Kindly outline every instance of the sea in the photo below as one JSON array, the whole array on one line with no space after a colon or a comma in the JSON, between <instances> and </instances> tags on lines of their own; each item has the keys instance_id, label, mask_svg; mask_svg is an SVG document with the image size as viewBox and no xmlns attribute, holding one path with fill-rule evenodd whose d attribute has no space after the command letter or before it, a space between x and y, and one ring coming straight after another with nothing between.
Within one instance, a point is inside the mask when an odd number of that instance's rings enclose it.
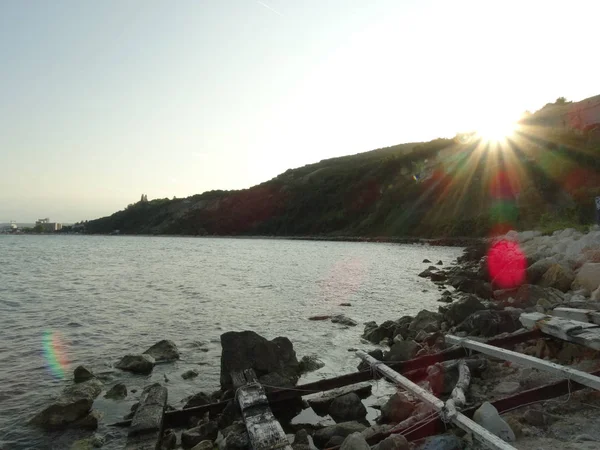
<instances>
[{"instance_id":1,"label":"sea","mask_svg":"<svg viewBox=\"0 0 600 450\"><path fill-rule=\"evenodd\" d=\"M428 266L423 259L450 264L463 252L460 248L386 243L342 242L248 238L215 238L46 235L0 235L0 450L43 449L70 449L74 441L91 435L77 430L46 432L30 427L27 422L72 383L74 367L85 364L103 379L105 391L118 382L125 383L129 392L126 400L109 400L101 393L93 405L103 415L97 434L105 438L105 450L124 448L126 430L109 425L120 420L138 399L144 386L158 381L168 387L168 404L181 409L185 398L200 391L211 393L219 388L220 356L220 335L228 331L252 330L269 339L284 335L292 341L299 360L303 355L317 355L326 366L301 378L300 384L355 371L359 361L350 350L376 348L360 338L366 321L393 320L425 309L438 310L439 287L417 275ZM132 375L113 368L124 354L140 353L161 339L174 340L182 355L179 362L157 365L150 376ZM350 327L324 321L308 321L309 316L344 314L359 323ZM198 369L199 376L185 381L180 374L190 369ZM377 414L369 408L369 418Z\"/></svg>"}]
</instances>

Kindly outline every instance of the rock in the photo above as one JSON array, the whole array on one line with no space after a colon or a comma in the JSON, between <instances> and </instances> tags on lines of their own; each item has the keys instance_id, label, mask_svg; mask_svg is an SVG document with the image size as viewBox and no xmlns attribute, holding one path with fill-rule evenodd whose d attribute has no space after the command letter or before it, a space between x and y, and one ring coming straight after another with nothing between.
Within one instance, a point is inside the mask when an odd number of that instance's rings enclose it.
<instances>
[{"instance_id":1,"label":"rock","mask_svg":"<svg viewBox=\"0 0 600 450\"><path fill-rule=\"evenodd\" d=\"M533 284L537 284L552 265L556 264L557 262L555 258L546 258L539 260L531 265L526 269L526 279L528 283Z\"/></svg>"},{"instance_id":2,"label":"rock","mask_svg":"<svg viewBox=\"0 0 600 450\"><path fill-rule=\"evenodd\" d=\"M383 360L387 362L396 361L405 361L414 358L414 357L420 348L419 344L411 340L407 340L405 341L397 342L392 345L389 352L385 352Z\"/></svg>"},{"instance_id":3,"label":"rock","mask_svg":"<svg viewBox=\"0 0 600 450\"><path fill-rule=\"evenodd\" d=\"M397 434L392 434L383 440L373 447L373 450L410 450L410 445L404 436Z\"/></svg>"},{"instance_id":4,"label":"rock","mask_svg":"<svg viewBox=\"0 0 600 450\"><path fill-rule=\"evenodd\" d=\"M541 279L539 284L544 287L552 287L562 292L566 292L570 290L571 285L575 279L575 275L572 270L559 264L552 264L544 274Z\"/></svg>"},{"instance_id":5,"label":"rock","mask_svg":"<svg viewBox=\"0 0 600 450\"><path fill-rule=\"evenodd\" d=\"M430 263L432 262L428 259L425 259L421 262L426 263Z\"/></svg>"},{"instance_id":6,"label":"rock","mask_svg":"<svg viewBox=\"0 0 600 450\"><path fill-rule=\"evenodd\" d=\"M70 448L70 450L92 450L95 448L101 448L105 442L105 438L102 436L96 434L91 437L85 439L81 439L74 442Z\"/></svg>"},{"instance_id":7,"label":"rock","mask_svg":"<svg viewBox=\"0 0 600 450\"><path fill-rule=\"evenodd\" d=\"M221 439L216 440L220 450L244 450L249 448L250 443L245 424L242 422L237 422L221 430L220 435Z\"/></svg>"},{"instance_id":8,"label":"rock","mask_svg":"<svg viewBox=\"0 0 600 450\"><path fill-rule=\"evenodd\" d=\"M341 445L340 450L370 450L370 446L358 431L347 436Z\"/></svg>"},{"instance_id":9,"label":"rock","mask_svg":"<svg viewBox=\"0 0 600 450\"><path fill-rule=\"evenodd\" d=\"M379 326L374 322L366 322L362 337L367 340L375 344L377 344L383 340L389 338L393 338L394 331L397 325L394 321L386 321Z\"/></svg>"},{"instance_id":10,"label":"rock","mask_svg":"<svg viewBox=\"0 0 600 450\"><path fill-rule=\"evenodd\" d=\"M64 428L87 416L92 407L93 401L100 393L102 389L102 383L98 380L94 378L71 386L64 389L62 395L56 400L37 414L30 420L30 424L47 430Z\"/></svg>"},{"instance_id":11,"label":"rock","mask_svg":"<svg viewBox=\"0 0 600 450\"><path fill-rule=\"evenodd\" d=\"M440 260L435 264L438 265L443 265L443 262L444 261Z\"/></svg>"},{"instance_id":12,"label":"rock","mask_svg":"<svg viewBox=\"0 0 600 450\"><path fill-rule=\"evenodd\" d=\"M463 441L455 435L448 434L444 435L433 436L426 439L420 446L416 447L417 450L459 450L463 449Z\"/></svg>"},{"instance_id":13,"label":"rock","mask_svg":"<svg viewBox=\"0 0 600 450\"><path fill-rule=\"evenodd\" d=\"M177 436L173 430L169 429L163 433L161 448L161 450L171 450L176 448L177 446ZM212 447L212 442L211 445Z\"/></svg>"},{"instance_id":14,"label":"rock","mask_svg":"<svg viewBox=\"0 0 600 450\"><path fill-rule=\"evenodd\" d=\"M127 397L127 390L126 385L122 383L119 383L115 385L104 395L105 398L116 399L123 399Z\"/></svg>"},{"instance_id":15,"label":"rock","mask_svg":"<svg viewBox=\"0 0 600 450\"><path fill-rule=\"evenodd\" d=\"M361 433L366 427L366 426L355 421L351 421L328 426L316 431L313 436L313 441L317 447L321 448L334 436L340 436L344 438L355 432Z\"/></svg>"},{"instance_id":16,"label":"rock","mask_svg":"<svg viewBox=\"0 0 600 450\"><path fill-rule=\"evenodd\" d=\"M332 316L330 315L319 315L315 316L312 316L307 319L311 321L315 321L328 320L332 318Z\"/></svg>"},{"instance_id":17,"label":"rock","mask_svg":"<svg viewBox=\"0 0 600 450\"><path fill-rule=\"evenodd\" d=\"M336 315L332 317L331 322L334 323L338 323L342 325L351 326L356 326L358 323L352 319L351 319L344 315Z\"/></svg>"},{"instance_id":18,"label":"rock","mask_svg":"<svg viewBox=\"0 0 600 450\"><path fill-rule=\"evenodd\" d=\"M427 269L418 274L419 277L423 278L427 278L431 277L432 273L433 272L429 269Z\"/></svg>"},{"instance_id":19,"label":"rock","mask_svg":"<svg viewBox=\"0 0 600 450\"><path fill-rule=\"evenodd\" d=\"M278 337L270 341L252 331L245 331L241 332L228 332L221 335L222 354L221 359L221 373L220 380L223 391L232 386L230 372L234 370L253 369L258 377L271 373L278 373L291 384L295 385L299 376L299 364L292 343L286 337Z\"/></svg>"},{"instance_id":20,"label":"rock","mask_svg":"<svg viewBox=\"0 0 600 450\"><path fill-rule=\"evenodd\" d=\"M241 413L237 404L238 403L231 400L229 400L224 409L218 418L219 429L223 429L228 427L232 425L236 421L241 419Z\"/></svg>"},{"instance_id":21,"label":"rock","mask_svg":"<svg viewBox=\"0 0 600 450\"><path fill-rule=\"evenodd\" d=\"M505 421L513 432L515 436L515 440L516 440L523 436L523 427L517 418L516 418L512 416L508 416L510 417L506 417Z\"/></svg>"},{"instance_id":22,"label":"rock","mask_svg":"<svg viewBox=\"0 0 600 450\"><path fill-rule=\"evenodd\" d=\"M399 393L395 393L381 408L381 414L378 420L379 423L398 423L408 418L412 413L414 409L414 405L407 400L405 396Z\"/></svg>"},{"instance_id":23,"label":"rock","mask_svg":"<svg viewBox=\"0 0 600 450\"><path fill-rule=\"evenodd\" d=\"M369 352L367 352L367 354L379 361L383 361L384 357L383 350L379 349L376 349ZM357 365L357 370L360 371L369 370L370 368L370 364L364 361L362 361Z\"/></svg>"},{"instance_id":24,"label":"rock","mask_svg":"<svg viewBox=\"0 0 600 450\"><path fill-rule=\"evenodd\" d=\"M200 406L206 405L211 403L211 401L210 397L206 394L202 392L198 392L200 393L195 394L187 399L185 405L184 404L184 409Z\"/></svg>"},{"instance_id":25,"label":"rock","mask_svg":"<svg viewBox=\"0 0 600 450\"><path fill-rule=\"evenodd\" d=\"M361 433L367 441L377 434L389 433L397 425L393 424L376 424L364 429Z\"/></svg>"},{"instance_id":26,"label":"rock","mask_svg":"<svg viewBox=\"0 0 600 450\"><path fill-rule=\"evenodd\" d=\"M535 306L540 299L544 299L554 304L562 303L564 299L563 293L553 288L546 288L539 286L526 284L519 287L519 288L513 297L502 303L504 307L511 306L521 308L526 308Z\"/></svg>"},{"instance_id":27,"label":"rock","mask_svg":"<svg viewBox=\"0 0 600 450\"><path fill-rule=\"evenodd\" d=\"M600 287L600 263L585 263L578 271L572 286L573 290L583 289L586 293L590 294Z\"/></svg>"},{"instance_id":28,"label":"rock","mask_svg":"<svg viewBox=\"0 0 600 450\"><path fill-rule=\"evenodd\" d=\"M167 405L168 392L166 387L161 386L159 383L154 383L143 388L140 398L139 406L137 407L128 431L129 436L145 433L158 433L163 424L164 411Z\"/></svg>"},{"instance_id":29,"label":"rock","mask_svg":"<svg viewBox=\"0 0 600 450\"><path fill-rule=\"evenodd\" d=\"M190 370L185 371L187 372L182 373L181 377L185 380L186 380L197 377L199 375L199 371L196 369L192 369Z\"/></svg>"},{"instance_id":30,"label":"rock","mask_svg":"<svg viewBox=\"0 0 600 450\"><path fill-rule=\"evenodd\" d=\"M530 425L538 427L543 427L547 424L543 410L535 408L530 408L524 412L522 417L524 422Z\"/></svg>"},{"instance_id":31,"label":"rock","mask_svg":"<svg viewBox=\"0 0 600 450\"><path fill-rule=\"evenodd\" d=\"M497 395L508 396L517 393L521 387L519 383L517 382L504 381L506 382L501 382L496 385L493 390L493 393Z\"/></svg>"},{"instance_id":32,"label":"rock","mask_svg":"<svg viewBox=\"0 0 600 450\"><path fill-rule=\"evenodd\" d=\"M430 279L434 282L441 282L446 280L447 279L447 275L443 272L432 272L430 276Z\"/></svg>"},{"instance_id":33,"label":"rock","mask_svg":"<svg viewBox=\"0 0 600 450\"><path fill-rule=\"evenodd\" d=\"M475 335L485 337L490 337L505 333L511 333L521 328L519 318L521 311L516 309L511 310L496 311L488 310L483 310L475 312L456 327L456 332L465 332L469 335Z\"/></svg>"},{"instance_id":34,"label":"rock","mask_svg":"<svg viewBox=\"0 0 600 450\"><path fill-rule=\"evenodd\" d=\"M488 402L484 402L480 408L476 410L473 416L474 421L489 431L507 442L513 442L516 440L514 432L510 427L499 415L495 407Z\"/></svg>"},{"instance_id":35,"label":"rock","mask_svg":"<svg viewBox=\"0 0 600 450\"><path fill-rule=\"evenodd\" d=\"M340 446L344 443L345 437L339 436L333 436L327 442L324 447L326 449L334 447Z\"/></svg>"},{"instance_id":36,"label":"rock","mask_svg":"<svg viewBox=\"0 0 600 450\"><path fill-rule=\"evenodd\" d=\"M139 406L139 402L135 402L137 403L132 404L130 410L131 411L122 418L125 420L131 420L134 415L136 411Z\"/></svg>"},{"instance_id":37,"label":"rock","mask_svg":"<svg viewBox=\"0 0 600 450\"><path fill-rule=\"evenodd\" d=\"M182 433L181 438L182 447L187 449L191 448L195 446L201 442L207 440L214 441L217 437L218 431L218 426L216 421L209 421L198 426L194 428L186 430Z\"/></svg>"},{"instance_id":38,"label":"rock","mask_svg":"<svg viewBox=\"0 0 600 450\"><path fill-rule=\"evenodd\" d=\"M480 279L461 277L457 278L449 283L459 291L464 292L469 294L473 294L483 299L487 300L493 298L493 292L491 284Z\"/></svg>"},{"instance_id":39,"label":"rock","mask_svg":"<svg viewBox=\"0 0 600 450\"><path fill-rule=\"evenodd\" d=\"M596 302L600 301L600 287L594 291L591 295L590 300Z\"/></svg>"},{"instance_id":40,"label":"rock","mask_svg":"<svg viewBox=\"0 0 600 450\"><path fill-rule=\"evenodd\" d=\"M214 446L212 441L210 440L204 440L192 448L192 450L212 450Z\"/></svg>"},{"instance_id":41,"label":"rock","mask_svg":"<svg viewBox=\"0 0 600 450\"><path fill-rule=\"evenodd\" d=\"M351 303L346 302L344 303L340 303L339 306L349 307L352 306Z\"/></svg>"},{"instance_id":42,"label":"rock","mask_svg":"<svg viewBox=\"0 0 600 450\"><path fill-rule=\"evenodd\" d=\"M102 413L96 410L92 410L89 414L82 418L72 424L71 423L71 427L80 429L91 430L96 430L100 421L102 417Z\"/></svg>"},{"instance_id":43,"label":"rock","mask_svg":"<svg viewBox=\"0 0 600 450\"><path fill-rule=\"evenodd\" d=\"M356 393L349 393L333 399L328 411L333 420L337 422L342 422L361 419L365 418L367 413L366 408Z\"/></svg>"},{"instance_id":44,"label":"rock","mask_svg":"<svg viewBox=\"0 0 600 450\"><path fill-rule=\"evenodd\" d=\"M425 310L421 310L417 315L411 322L409 327L409 331L416 335L419 331L423 330L427 332L438 331L443 318L441 314Z\"/></svg>"},{"instance_id":45,"label":"rock","mask_svg":"<svg viewBox=\"0 0 600 450\"><path fill-rule=\"evenodd\" d=\"M444 309L442 313L446 321L452 326L460 324L468 317L475 312L486 309L485 305L480 302L476 296L470 295L455 302Z\"/></svg>"},{"instance_id":46,"label":"rock","mask_svg":"<svg viewBox=\"0 0 600 450\"><path fill-rule=\"evenodd\" d=\"M293 450L308 450L310 447L307 430L301 429L296 432L292 446Z\"/></svg>"},{"instance_id":47,"label":"rock","mask_svg":"<svg viewBox=\"0 0 600 450\"><path fill-rule=\"evenodd\" d=\"M105 442L105 438L102 436L95 434L90 438L90 441L93 447L95 448L99 448L103 446Z\"/></svg>"},{"instance_id":48,"label":"rock","mask_svg":"<svg viewBox=\"0 0 600 450\"><path fill-rule=\"evenodd\" d=\"M143 353L149 355L157 362L169 362L177 360L180 358L180 353L177 347L173 341L169 340L161 340L152 346Z\"/></svg>"},{"instance_id":49,"label":"rock","mask_svg":"<svg viewBox=\"0 0 600 450\"><path fill-rule=\"evenodd\" d=\"M282 375L278 373L272 372L274 373L269 373L258 378L259 382L264 385L268 387L293 387L295 384L295 380L293 379L286 378Z\"/></svg>"},{"instance_id":50,"label":"rock","mask_svg":"<svg viewBox=\"0 0 600 450\"><path fill-rule=\"evenodd\" d=\"M306 355L300 360L299 365L299 369L300 373L306 373L318 370L326 365L325 363L319 359L316 355Z\"/></svg>"},{"instance_id":51,"label":"rock","mask_svg":"<svg viewBox=\"0 0 600 450\"><path fill-rule=\"evenodd\" d=\"M141 374L150 374L155 364L155 361L153 357L147 354L135 355L130 354L123 357L115 366L116 368L134 373Z\"/></svg>"},{"instance_id":52,"label":"rock","mask_svg":"<svg viewBox=\"0 0 600 450\"><path fill-rule=\"evenodd\" d=\"M367 382L356 385L347 386L340 388L334 389L324 394L311 398L307 398L307 403L317 415L322 416L328 414L332 404L337 398L351 394L356 395L359 399L363 399L369 397L372 391L372 385Z\"/></svg>"},{"instance_id":53,"label":"rock","mask_svg":"<svg viewBox=\"0 0 600 450\"><path fill-rule=\"evenodd\" d=\"M74 382L77 383L83 382L95 377L95 375L89 369L84 366L80 365L74 370Z\"/></svg>"}]
</instances>

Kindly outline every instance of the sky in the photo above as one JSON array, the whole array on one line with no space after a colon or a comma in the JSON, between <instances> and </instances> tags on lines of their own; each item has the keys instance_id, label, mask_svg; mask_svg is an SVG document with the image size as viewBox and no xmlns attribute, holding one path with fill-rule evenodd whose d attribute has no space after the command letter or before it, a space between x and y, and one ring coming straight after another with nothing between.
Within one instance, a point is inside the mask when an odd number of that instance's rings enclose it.
<instances>
[{"instance_id":1,"label":"sky","mask_svg":"<svg viewBox=\"0 0 600 450\"><path fill-rule=\"evenodd\" d=\"M30 222L42 217L66 223L106 216L138 200L143 192L150 198L183 197L214 189L242 189L270 179L285 170L329 158L402 143L454 136L456 132L516 120L524 110L533 111L563 95L573 101L600 94L597 34L598 1L508 0L497 1L429 0L163 0L5 0L0 3L0 221Z\"/></svg>"}]
</instances>

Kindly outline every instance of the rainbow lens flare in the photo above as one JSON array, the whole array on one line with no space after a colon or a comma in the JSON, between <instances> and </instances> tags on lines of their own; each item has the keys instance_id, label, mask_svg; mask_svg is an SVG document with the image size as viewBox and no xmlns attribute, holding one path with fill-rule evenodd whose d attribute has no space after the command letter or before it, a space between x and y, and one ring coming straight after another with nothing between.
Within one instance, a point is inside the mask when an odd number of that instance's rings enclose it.
<instances>
[{"instance_id":1,"label":"rainbow lens flare","mask_svg":"<svg viewBox=\"0 0 600 450\"><path fill-rule=\"evenodd\" d=\"M43 337L43 351L47 366L50 371L56 378L63 379L68 365L68 361L64 351L65 347L59 333L49 331L45 331Z\"/></svg>"}]
</instances>

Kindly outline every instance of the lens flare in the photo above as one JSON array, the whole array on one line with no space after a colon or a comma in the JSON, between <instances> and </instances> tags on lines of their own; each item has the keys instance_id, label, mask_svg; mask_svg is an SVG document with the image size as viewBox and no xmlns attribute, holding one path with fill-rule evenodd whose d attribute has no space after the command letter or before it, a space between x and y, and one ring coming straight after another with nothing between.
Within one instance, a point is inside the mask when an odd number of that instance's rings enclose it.
<instances>
[{"instance_id":1,"label":"lens flare","mask_svg":"<svg viewBox=\"0 0 600 450\"><path fill-rule=\"evenodd\" d=\"M493 283L503 289L510 289L518 287L524 282L526 267L526 258L518 243L507 240L501 240L492 245L488 253L488 268Z\"/></svg>"},{"instance_id":2,"label":"lens flare","mask_svg":"<svg viewBox=\"0 0 600 450\"><path fill-rule=\"evenodd\" d=\"M65 348L61 337L57 332L45 331L43 337L43 351L47 366L50 372L58 379L64 379L66 369L68 365L68 361L64 352Z\"/></svg>"}]
</instances>

